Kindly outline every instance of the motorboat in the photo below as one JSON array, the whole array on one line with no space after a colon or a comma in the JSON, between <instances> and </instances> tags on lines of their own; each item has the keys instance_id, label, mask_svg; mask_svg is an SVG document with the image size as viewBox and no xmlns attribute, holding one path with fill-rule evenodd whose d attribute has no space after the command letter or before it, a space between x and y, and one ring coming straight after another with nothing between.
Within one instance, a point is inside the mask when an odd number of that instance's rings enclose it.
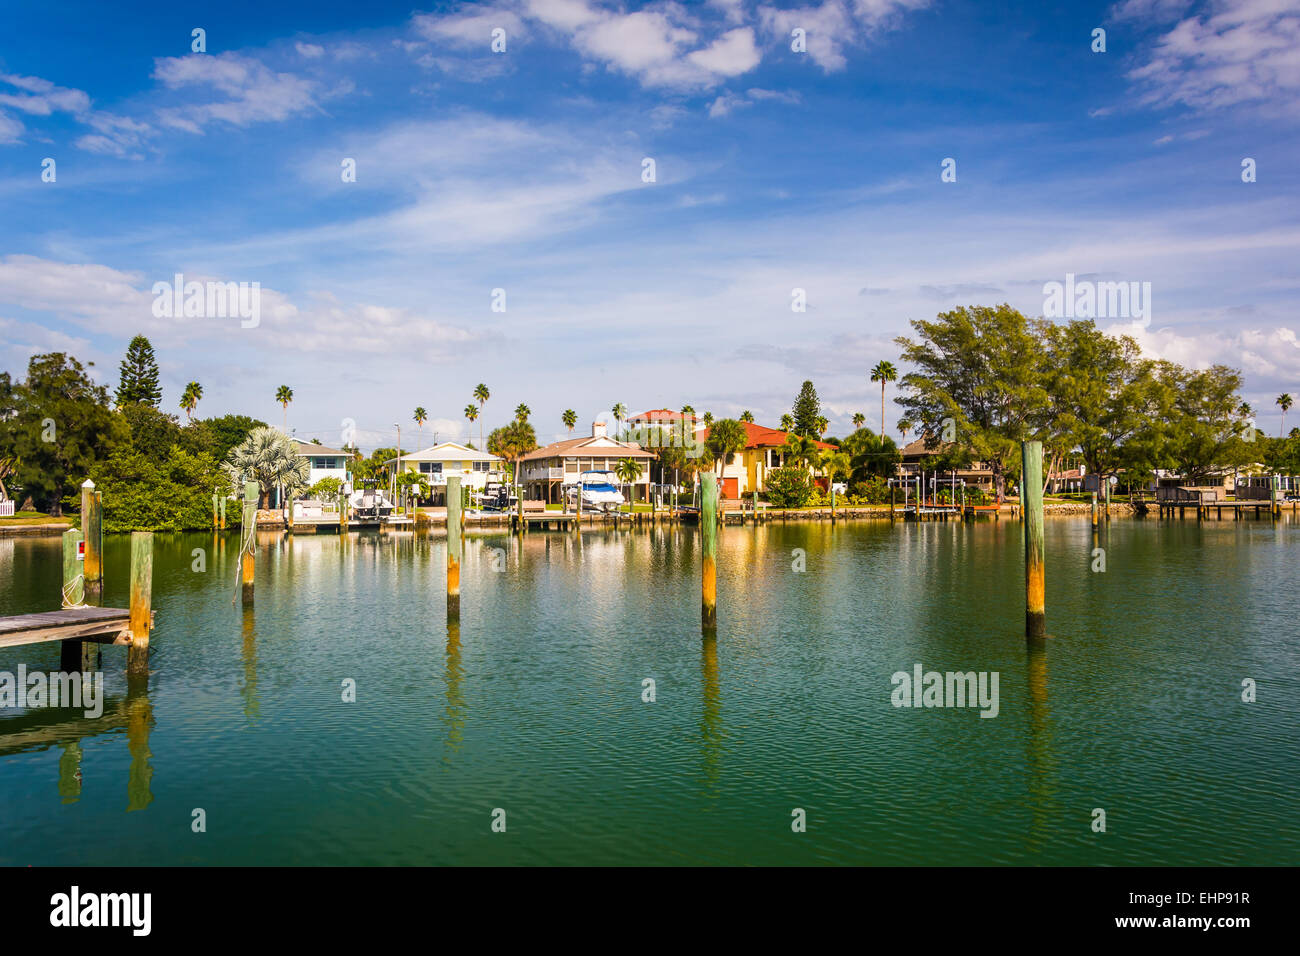
<instances>
[{"instance_id":1,"label":"motorboat","mask_svg":"<svg viewBox=\"0 0 1300 956\"><path fill-rule=\"evenodd\" d=\"M352 516L357 520L375 520L389 517L393 510L393 505L387 498L382 489L377 488L377 481L365 481L362 488L353 491L349 498L349 505Z\"/></svg>"},{"instance_id":2,"label":"motorboat","mask_svg":"<svg viewBox=\"0 0 1300 956\"><path fill-rule=\"evenodd\" d=\"M490 481L485 484L483 491L471 493L469 497L474 506L485 512L508 512L513 510L518 500L513 488L506 484L494 481Z\"/></svg>"},{"instance_id":3,"label":"motorboat","mask_svg":"<svg viewBox=\"0 0 1300 956\"><path fill-rule=\"evenodd\" d=\"M580 492L583 509L610 511L616 509L625 503L625 498L617 486L614 472L592 470L580 473L576 482L566 487L566 496L575 503Z\"/></svg>"}]
</instances>

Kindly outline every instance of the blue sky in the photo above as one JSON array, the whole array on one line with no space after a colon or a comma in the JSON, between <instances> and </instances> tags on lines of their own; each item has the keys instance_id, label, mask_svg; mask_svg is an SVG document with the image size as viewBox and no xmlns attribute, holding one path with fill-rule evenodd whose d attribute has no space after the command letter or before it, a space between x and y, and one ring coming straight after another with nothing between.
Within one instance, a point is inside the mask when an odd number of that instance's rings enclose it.
<instances>
[{"instance_id":1,"label":"blue sky","mask_svg":"<svg viewBox=\"0 0 1300 956\"><path fill-rule=\"evenodd\" d=\"M288 422L300 435L337 443L343 418L355 419L363 448L413 434L416 404L431 412L423 439L466 436L463 409L480 380L493 390L483 418L489 429L527 402L541 441L565 436L559 414L574 407L584 424L622 401L631 411L684 405L775 425L806 377L814 379L837 435L857 410L878 426L881 396L866 374L914 320L960 304L1009 302L1032 316L1044 311L1043 284L1066 276L1152 283L1151 322L1099 321L1135 335L1149 353L1196 366L1220 361L1242 369L1261 427L1277 432L1276 394L1300 391L1300 172L1300 12L1283 0L988 4L887 0L606 3L593 0L504 0L470 4L207 3L3 5L0 60L0 367L20 374L31 353L62 349L90 361L108 384L131 335L147 333L159 354L169 409L191 379L205 386L199 414L238 411L278 423L275 386L295 389ZM261 323L251 329L230 318L155 318L151 286L180 272L189 280L261 283ZM206 30L206 53L191 53L192 29ZM1242 183L1243 158L1256 160L1257 182ZM791 311L794 288L806 289L807 312ZM343 159L356 159L356 182L341 181ZM956 182L941 182L943 159L956 160ZM641 181L644 158L655 159L656 182ZM505 289L506 311L491 311L493 289ZM805 31L806 53L791 50L793 29ZM56 181L41 181L44 159L56 160ZM1106 30L1106 52L1092 52L1096 27ZM505 53L490 49L495 28L505 30Z\"/></svg>"}]
</instances>

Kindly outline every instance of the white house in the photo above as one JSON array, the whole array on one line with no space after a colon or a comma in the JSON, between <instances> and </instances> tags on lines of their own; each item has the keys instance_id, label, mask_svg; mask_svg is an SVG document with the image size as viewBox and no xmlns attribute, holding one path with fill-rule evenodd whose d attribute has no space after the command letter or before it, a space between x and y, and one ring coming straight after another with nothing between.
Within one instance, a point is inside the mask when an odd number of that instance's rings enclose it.
<instances>
[{"instance_id":1,"label":"white house","mask_svg":"<svg viewBox=\"0 0 1300 956\"><path fill-rule=\"evenodd\" d=\"M499 479L503 460L498 456L450 441L437 444L419 451L401 456L401 470L422 475L432 490L432 504L445 505L446 478L455 476L460 478L462 486L474 491L482 491L488 481ZM392 459L385 463L391 467L398 459Z\"/></svg>"},{"instance_id":2,"label":"white house","mask_svg":"<svg viewBox=\"0 0 1300 956\"><path fill-rule=\"evenodd\" d=\"M621 442L607 436L604 422L594 422L591 436L560 441L535 450L520 459L520 477L526 499L557 503L561 501L565 485L577 482L580 473L586 471L614 471L621 459L628 458L636 460L642 467L642 474L633 484L632 497L649 501L650 464L656 457L655 453L646 450L633 443Z\"/></svg>"},{"instance_id":3,"label":"white house","mask_svg":"<svg viewBox=\"0 0 1300 956\"><path fill-rule=\"evenodd\" d=\"M323 478L336 478L347 487L349 480L348 463L351 458L350 453L310 442L296 441L299 456L308 458L310 466L308 486L312 486ZM351 489L344 487L345 491Z\"/></svg>"}]
</instances>

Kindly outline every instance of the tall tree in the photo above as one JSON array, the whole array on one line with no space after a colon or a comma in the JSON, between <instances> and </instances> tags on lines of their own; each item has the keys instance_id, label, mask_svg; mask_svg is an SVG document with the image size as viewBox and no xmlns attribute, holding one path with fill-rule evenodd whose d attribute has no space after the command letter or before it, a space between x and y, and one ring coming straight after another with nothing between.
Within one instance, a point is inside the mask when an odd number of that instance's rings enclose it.
<instances>
[{"instance_id":1,"label":"tall tree","mask_svg":"<svg viewBox=\"0 0 1300 956\"><path fill-rule=\"evenodd\" d=\"M287 406L293 401L293 391L288 385L282 385L277 388L275 395L275 400L282 405L283 414L282 423L282 431L287 434Z\"/></svg>"},{"instance_id":2,"label":"tall tree","mask_svg":"<svg viewBox=\"0 0 1300 956\"><path fill-rule=\"evenodd\" d=\"M621 438L622 432L622 423L627 413L626 407L620 402L613 405L612 412L616 421L616 427L615 438Z\"/></svg>"},{"instance_id":3,"label":"tall tree","mask_svg":"<svg viewBox=\"0 0 1300 956\"><path fill-rule=\"evenodd\" d=\"M562 422L571 435L577 423L577 412L571 409L566 409L562 415Z\"/></svg>"},{"instance_id":4,"label":"tall tree","mask_svg":"<svg viewBox=\"0 0 1300 956\"><path fill-rule=\"evenodd\" d=\"M704 446L716 464L720 476L724 466L732 463L736 454L743 452L747 442L747 433L743 425L735 419L723 419L712 423L704 440Z\"/></svg>"},{"instance_id":5,"label":"tall tree","mask_svg":"<svg viewBox=\"0 0 1300 956\"><path fill-rule=\"evenodd\" d=\"M881 360L871 370L870 382L879 382L881 386L881 405L882 413L880 434L882 438L886 435L885 412L885 389L888 382L896 381L898 377L897 368L889 361Z\"/></svg>"},{"instance_id":6,"label":"tall tree","mask_svg":"<svg viewBox=\"0 0 1300 956\"><path fill-rule=\"evenodd\" d=\"M428 414L426 410L423 406L417 406L414 410L413 415L413 419L417 425L417 439L419 444L422 445L422 429L428 418Z\"/></svg>"},{"instance_id":7,"label":"tall tree","mask_svg":"<svg viewBox=\"0 0 1300 956\"><path fill-rule=\"evenodd\" d=\"M790 413L786 413L781 416L780 423L780 427L782 431L789 432L793 430L794 426L794 418Z\"/></svg>"},{"instance_id":8,"label":"tall tree","mask_svg":"<svg viewBox=\"0 0 1300 956\"><path fill-rule=\"evenodd\" d=\"M116 405L121 406L132 403L148 404L156 407L160 404L162 392L159 382L159 371L153 347L144 335L135 335L130 342L124 358L119 367L119 382L116 394Z\"/></svg>"},{"instance_id":9,"label":"tall tree","mask_svg":"<svg viewBox=\"0 0 1300 956\"><path fill-rule=\"evenodd\" d=\"M54 516L61 515L65 496L90 475L91 469L129 438L124 419L110 410L107 390L93 381L80 361L63 353L46 353L30 357L26 380L14 385L8 373L0 374L0 457L9 460L12 473L11 486L32 498L38 508Z\"/></svg>"},{"instance_id":10,"label":"tall tree","mask_svg":"<svg viewBox=\"0 0 1300 956\"><path fill-rule=\"evenodd\" d=\"M515 422L523 422L527 421L531 413L531 409L524 403L520 403L515 410Z\"/></svg>"},{"instance_id":11,"label":"tall tree","mask_svg":"<svg viewBox=\"0 0 1300 956\"><path fill-rule=\"evenodd\" d=\"M1239 467L1251 463L1258 451L1253 443L1242 438L1248 424L1240 414L1241 373L1223 365L1192 371L1165 360L1157 363L1155 373L1161 398L1158 404L1157 419L1163 426L1163 437L1159 448L1162 465L1178 472L1194 484L1217 477L1221 469Z\"/></svg>"},{"instance_id":12,"label":"tall tree","mask_svg":"<svg viewBox=\"0 0 1300 956\"><path fill-rule=\"evenodd\" d=\"M203 393L202 386L197 382L190 382L186 387L183 393L179 406L187 414L187 421L192 422L192 416Z\"/></svg>"},{"instance_id":13,"label":"tall tree","mask_svg":"<svg viewBox=\"0 0 1300 956\"><path fill-rule=\"evenodd\" d=\"M793 431L798 434L811 437L818 434L817 425L821 412L820 401L812 381L804 381L792 407Z\"/></svg>"},{"instance_id":14,"label":"tall tree","mask_svg":"<svg viewBox=\"0 0 1300 956\"><path fill-rule=\"evenodd\" d=\"M485 384L480 383L475 388L472 396L479 406L480 410L480 417L486 402L490 397L490 392L488 388ZM483 436L483 424L481 421L480 426L480 447L485 447Z\"/></svg>"},{"instance_id":15,"label":"tall tree","mask_svg":"<svg viewBox=\"0 0 1300 956\"><path fill-rule=\"evenodd\" d=\"M245 480L256 481L259 486L259 509L269 506L270 493L278 487L283 489L287 503L296 492L307 489L310 470L310 465L307 457L297 454L297 445L286 435L271 428L258 428L253 431L243 443L232 450L227 460L232 479L236 487Z\"/></svg>"},{"instance_id":16,"label":"tall tree","mask_svg":"<svg viewBox=\"0 0 1300 956\"><path fill-rule=\"evenodd\" d=\"M935 321L914 320L910 323L918 338L899 337L895 340L902 349L902 360L916 369L900 379L905 394L897 400L912 423L919 423L928 443L938 443L950 434L992 470L999 501L1004 497L1007 476L1019 454L1019 443L1027 438L1048 404L1038 343L1025 316L1005 304L994 307L982 306L961 307L938 315Z\"/></svg>"},{"instance_id":17,"label":"tall tree","mask_svg":"<svg viewBox=\"0 0 1300 956\"><path fill-rule=\"evenodd\" d=\"M1281 409L1282 413L1281 424L1278 437L1282 437L1285 433L1285 416L1293 404L1293 397L1288 393L1283 393L1276 398L1276 403Z\"/></svg>"},{"instance_id":18,"label":"tall tree","mask_svg":"<svg viewBox=\"0 0 1300 956\"><path fill-rule=\"evenodd\" d=\"M740 414L739 420L744 423L753 423L755 420L752 411L746 409Z\"/></svg>"},{"instance_id":19,"label":"tall tree","mask_svg":"<svg viewBox=\"0 0 1300 956\"><path fill-rule=\"evenodd\" d=\"M471 402L465 408L463 412L464 415L470 423L472 428L472 424L479 417L480 411L478 406Z\"/></svg>"},{"instance_id":20,"label":"tall tree","mask_svg":"<svg viewBox=\"0 0 1300 956\"><path fill-rule=\"evenodd\" d=\"M513 422L493 430L487 437L487 447L490 452L510 462L517 488L519 484L519 462L522 457L537 448L536 436L532 425L524 418L517 417Z\"/></svg>"},{"instance_id":21,"label":"tall tree","mask_svg":"<svg viewBox=\"0 0 1300 956\"><path fill-rule=\"evenodd\" d=\"M858 412L852 416L852 421L855 429L860 429L865 422L865 414ZM882 416L883 414L883 408L882 410Z\"/></svg>"}]
</instances>

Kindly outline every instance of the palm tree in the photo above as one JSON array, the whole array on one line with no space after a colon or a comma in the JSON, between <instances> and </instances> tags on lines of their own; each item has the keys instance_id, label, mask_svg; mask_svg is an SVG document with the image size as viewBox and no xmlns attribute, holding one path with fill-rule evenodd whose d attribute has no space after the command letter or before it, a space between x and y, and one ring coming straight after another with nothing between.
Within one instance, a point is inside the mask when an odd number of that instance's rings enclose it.
<instances>
[{"instance_id":1,"label":"palm tree","mask_svg":"<svg viewBox=\"0 0 1300 956\"><path fill-rule=\"evenodd\" d=\"M863 425L865 421L865 415L860 412L853 414L852 421L855 429L860 429Z\"/></svg>"},{"instance_id":2,"label":"palm tree","mask_svg":"<svg viewBox=\"0 0 1300 956\"><path fill-rule=\"evenodd\" d=\"M632 499L631 486L641 475L643 471L641 464L634 459L627 458L618 460L615 472L620 481L628 485L629 495L628 493L629 511L632 507Z\"/></svg>"},{"instance_id":3,"label":"palm tree","mask_svg":"<svg viewBox=\"0 0 1300 956\"><path fill-rule=\"evenodd\" d=\"M422 445L422 426L428 419L428 415L426 410L423 406L419 406L414 410L413 419L417 425L419 437L419 444Z\"/></svg>"},{"instance_id":4,"label":"palm tree","mask_svg":"<svg viewBox=\"0 0 1300 956\"><path fill-rule=\"evenodd\" d=\"M753 414L750 410L746 409L740 414L739 420L744 423L752 423L755 421Z\"/></svg>"},{"instance_id":5,"label":"palm tree","mask_svg":"<svg viewBox=\"0 0 1300 956\"><path fill-rule=\"evenodd\" d=\"M463 414L471 424L478 418L480 412L479 407L471 402L465 408Z\"/></svg>"},{"instance_id":6,"label":"palm tree","mask_svg":"<svg viewBox=\"0 0 1300 956\"><path fill-rule=\"evenodd\" d=\"M703 415L702 420L706 428L711 427L714 420L713 414L709 411L706 411Z\"/></svg>"},{"instance_id":7,"label":"palm tree","mask_svg":"<svg viewBox=\"0 0 1300 956\"><path fill-rule=\"evenodd\" d=\"M807 467L811 471L821 462L821 452L817 441L806 435L790 434L787 438L783 451L784 459L788 462Z\"/></svg>"},{"instance_id":8,"label":"palm tree","mask_svg":"<svg viewBox=\"0 0 1300 956\"><path fill-rule=\"evenodd\" d=\"M692 405L687 404L682 406L681 413L685 416L695 416L695 410Z\"/></svg>"},{"instance_id":9,"label":"palm tree","mask_svg":"<svg viewBox=\"0 0 1300 956\"><path fill-rule=\"evenodd\" d=\"M1293 404L1293 398L1287 393L1282 393L1276 400L1276 404L1282 409L1282 425L1278 436L1281 437L1285 434L1285 414Z\"/></svg>"},{"instance_id":10,"label":"palm tree","mask_svg":"<svg viewBox=\"0 0 1300 956\"><path fill-rule=\"evenodd\" d=\"M743 452L747 442L747 432L739 421L732 419L722 419L713 424L709 429L708 436L704 444L718 469L720 479L723 466L731 464L736 454Z\"/></svg>"},{"instance_id":11,"label":"palm tree","mask_svg":"<svg viewBox=\"0 0 1300 956\"><path fill-rule=\"evenodd\" d=\"M562 414L562 422L571 434L577 422L577 414L573 409L567 409Z\"/></svg>"},{"instance_id":12,"label":"palm tree","mask_svg":"<svg viewBox=\"0 0 1300 956\"><path fill-rule=\"evenodd\" d=\"M829 420L824 416L818 416L816 420L816 425L819 435L824 435L829 426Z\"/></svg>"},{"instance_id":13,"label":"palm tree","mask_svg":"<svg viewBox=\"0 0 1300 956\"><path fill-rule=\"evenodd\" d=\"M794 426L794 421L793 417L790 413L782 414L780 421L781 431L790 432Z\"/></svg>"},{"instance_id":14,"label":"palm tree","mask_svg":"<svg viewBox=\"0 0 1300 956\"><path fill-rule=\"evenodd\" d=\"M282 404L283 414L282 430L287 434L287 405L293 401L293 391L288 385L282 385L277 388L275 395L275 399L278 403Z\"/></svg>"},{"instance_id":15,"label":"palm tree","mask_svg":"<svg viewBox=\"0 0 1300 956\"><path fill-rule=\"evenodd\" d=\"M309 459L297 453L297 445L283 433L267 427L259 427L250 432L244 442L232 449L227 462L227 467L237 487L247 480L257 481L259 488L259 508L268 504L271 491L277 487L284 488L287 501L296 491L306 487L310 473Z\"/></svg>"},{"instance_id":16,"label":"palm tree","mask_svg":"<svg viewBox=\"0 0 1300 956\"><path fill-rule=\"evenodd\" d=\"M898 375L897 370L893 364L881 359L871 371L870 382L880 382L882 398L881 403L882 410L881 429L880 433L883 440L885 434L885 391L886 383L897 380Z\"/></svg>"},{"instance_id":17,"label":"palm tree","mask_svg":"<svg viewBox=\"0 0 1300 956\"><path fill-rule=\"evenodd\" d=\"M527 421L531 413L531 411L526 404L520 403L515 410L515 420L520 423Z\"/></svg>"},{"instance_id":18,"label":"palm tree","mask_svg":"<svg viewBox=\"0 0 1300 956\"><path fill-rule=\"evenodd\" d=\"M179 407L185 411L187 415L187 421L192 421L192 415L203 393L202 386L196 382L190 382L186 387L184 391L180 402Z\"/></svg>"},{"instance_id":19,"label":"palm tree","mask_svg":"<svg viewBox=\"0 0 1300 956\"><path fill-rule=\"evenodd\" d=\"M485 384L480 383L475 388L472 395L473 399L478 402L481 413L486 402L490 397L490 392L488 388ZM483 425L480 423L480 444L483 445Z\"/></svg>"},{"instance_id":20,"label":"palm tree","mask_svg":"<svg viewBox=\"0 0 1300 956\"><path fill-rule=\"evenodd\" d=\"M611 410L616 420L617 425L615 437L620 438L622 430L622 422L627 413L626 407L621 402L615 404Z\"/></svg>"},{"instance_id":21,"label":"palm tree","mask_svg":"<svg viewBox=\"0 0 1300 956\"><path fill-rule=\"evenodd\" d=\"M905 446L906 443L906 437L912 427L912 423L905 418L899 420L897 424Z\"/></svg>"}]
</instances>

